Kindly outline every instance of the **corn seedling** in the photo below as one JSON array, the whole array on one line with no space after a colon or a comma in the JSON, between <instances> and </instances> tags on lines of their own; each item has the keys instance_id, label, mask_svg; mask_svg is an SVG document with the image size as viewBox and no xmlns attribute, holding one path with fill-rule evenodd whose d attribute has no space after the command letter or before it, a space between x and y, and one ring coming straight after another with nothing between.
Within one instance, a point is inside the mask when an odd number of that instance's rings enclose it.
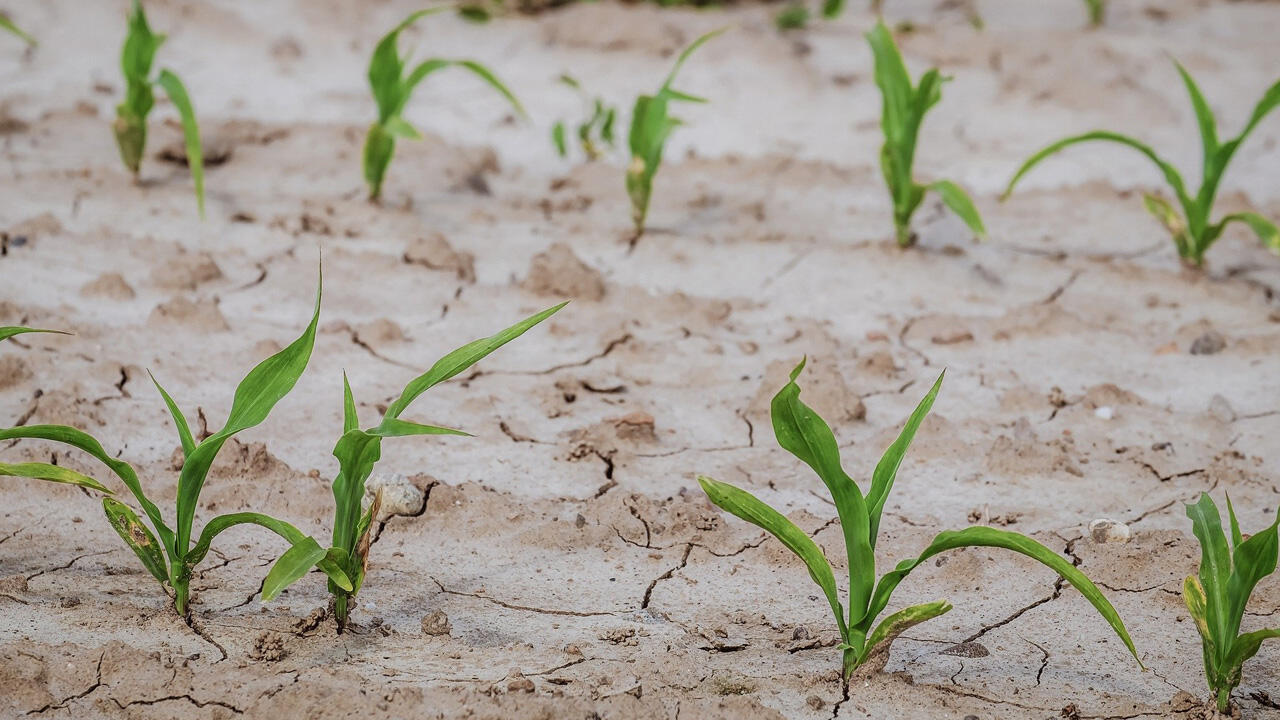
<instances>
[{"instance_id":1,"label":"corn seedling","mask_svg":"<svg viewBox=\"0 0 1280 720\"><path fill-rule=\"evenodd\" d=\"M1128 136L1108 131L1094 131L1066 138L1053 143L1031 156L1012 177L1002 197L1007 199L1018 181L1039 162L1071 145L1092 141L1103 141L1121 144L1142 153L1159 168L1182 209L1181 213L1162 197L1152 193L1143 193L1144 206L1170 233L1180 256L1186 264L1197 267L1203 264L1204 254L1231 222L1239 222L1249 226L1261 242L1273 251L1280 253L1280 228L1261 215L1253 212L1230 213L1216 223L1211 222L1213 204L1219 184L1228 164L1239 146L1270 111L1280 105L1280 80L1270 87L1255 107L1249 120L1240 134L1226 142L1219 142L1216 119L1196 83L1187 71L1174 61L1186 87L1196 116L1203 149L1201 188L1193 196L1188 192L1182 177L1175 167L1158 156L1151 147Z\"/></svg>"},{"instance_id":2,"label":"corn seedling","mask_svg":"<svg viewBox=\"0 0 1280 720\"><path fill-rule=\"evenodd\" d=\"M128 32L121 56L121 65L126 84L126 97L117 107L117 116L113 128L122 161L137 179L145 149L147 132L147 117L154 105L154 86L159 86L164 91L179 113L183 129L187 158L194 184L199 213L204 217L204 188L203 157L198 127L192 103L183 82L171 71L163 68L153 80L151 73L154 57L167 36L152 32L139 0L134 0L131 13L128 19Z\"/></svg>"},{"instance_id":3,"label":"corn seedling","mask_svg":"<svg viewBox=\"0 0 1280 720\"><path fill-rule=\"evenodd\" d=\"M871 671L884 666L892 640L910 627L948 612L952 606L945 600L904 608L875 624L897 586L913 569L939 553L963 547L998 547L1021 553L1051 568L1082 593L1112 627L1136 659L1136 650L1116 610L1098 589L1077 567L1035 540L1016 533L980 526L939 533L918 557L904 560L877 581L875 551L881 516L906 451L932 405L943 380L941 375L912 414L895 442L887 449L874 471L866 496L842 468L837 442L826 421L800 400L800 388L796 381L805 365L804 360L791 372L791 379L772 400L771 413L775 436L781 446L813 469L825 483L835 503L845 543L849 570L848 612L840 600L832 567L815 542L787 518L745 490L701 476L699 482L713 504L771 533L804 562L812 579L820 586L834 615L842 640L844 677L866 664Z\"/></svg>"},{"instance_id":4,"label":"corn seedling","mask_svg":"<svg viewBox=\"0 0 1280 720\"><path fill-rule=\"evenodd\" d=\"M75 485L111 495L111 491L97 480L65 467L44 463L19 463L13 464L0 462L0 476L21 477ZM17 326L2 326L0 330L0 342L20 334L33 333L44 333L67 334L60 331L39 329Z\"/></svg>"},{"instance_id":5,"label":"corn seedling","mask_svg":"<svg viewBox=\"0 0 1280 720\"><path fill-rule=\"evenodd\" d=\"M882 94L882 127L885 140L880 155L881 170L893 202L893 214L898 244L903 247L911 245L916 238L910 229L911 218L929 189L936 192L947 206L981 239L985 237L985 230L981 219L971 199L956 183L944 179L923 186L913 179L912 171L919 130L927 111L941 99L941 86L946 80L936 68L928 70L914 87L899 51L888 28L880 20L866 36L874 53L875 81Z\"/></svg>"},{"instance_id":6,"label":"corn seedling","mask_svg":"<svg viewBox=\"0 0 1280 720\"><path fill-rule=\"evenodd\" d=\"M1241 682L1243 664L1257 654L1264 639L1280 638L1280 627L1240 634L1240 625L1250 597L1257 583L1277 569L1280 510L1275 522L1265 530L1244 539L1228 496L1227 503L1231 534L1230 546L1222 527L1220 512L1208 494L1202 493L1198 503L1186 505L1186 513L1192 522L1194 534L1200 543L1202 555L1198 576L1188 576L1184 581L1183 598L1202 639L1203 660L1207 683L1220 712L1228 713L1230 705L1230 694Z\"/></svg>"},{"instance_id":7,"label":"corn seedling","mask_svg":"<svg viewBox=\"0 0 1280 720\"><path fill-rule=\"evenodd\" d=\"M523 109L513 94L489 69L472 60L452 60L433 58L421 62L406 73L407 57L401 57L398 50L399 34L424 16L451 9L445 6L414 12L382 38L373 52L368 71L368 78L378 112L378 119L369 127L363 151L363 169L371 201L380 198L383 181L394 152L396 138L418 139L422 136L403 116L404 109L414 90L422 80L435 71L454 65L469 70L501 94L521 116L525 115Z\"/></svg>"},{"instance_id":8,"label":"corn seedling","mask_svg":"<svg viewBox=\"0 0 1280 720\"><path fill-rule=\"evenodd\" d=\"M190 578L195 567L205 558L216 535L238 524L257 524L280 535L292 546L286 563L276 563L264 585L264 597L282 582L285 586L317 565L339 586L352 587L348 578L318 543L286 522L255 512L239 512L217 516L205 524L194 546L191 542L198 499L213 461L225 442L237 433L261 424L275 405L293 388L310 359L319 317L320 291L309 327L295 341L251 370L237 387L228 420L221 429L197 444L178 405L153 377L153 382L172 416L185 457L177 484L176 529L170 529L156 504L145 494L135 470L128 464L108 454L98 440L80 430L60 425L33 425L0 430L0 439L37 439L62 443L80 449L98 460L120 478L142 508L151 525L149 529L129 506L109 496L103 499L104 510L111 525L155 579L172 592L174 609L185 618L188 612ZM26 476L47 479L48 468L37 468Z\"/></svg>"},{"instance_id":9,"label":"corn seedling","mask_svg":"<svg viewBox=\"0 0 1280 720\"><path fill-rule=\"evenodd\" d=\"M625 175L625 184L632 207L632 216L637 240L643 233L654 178L660 166L666 141L675 128L681 124L680 120L669 115L667 106L674 101L706 103L707 99L675 90L672 85L677 74L690 55L708 41L729 28L722 28L703 35L697 39L679 55L673 68L655 95L642 95L637 97L633 110L629 134L630 164Z\"/></svg>"},{"instance_id":10,"label":"corn seedling","mask_svg":"<svg viewBox=\"0 0 1280 720\"><path fill-rule=\"evenodd\" d=\"M1101 26L1105 18L1105 11L1106 7L1105 0L1084 0L1087 7L1090 24L1095 27Z\"/></svg>"},{"instance_id":11,"label":"corn seedling","mask_svg":"<svg viewBox=\"0 0 1280 720\"><path fill-rule=\"evenodd\" d=\"M333 612L340 632L345 627L352 601L362 587L372 538L372 525L379 511L380 495L367 508L361 509L367 481L381 455L381 443L384 438L429 435L469 435L459 430L405 421L399 417L415 399L434 386L463 372L480 360L557 312L567 303L562 303L528 318L490 337L474 341L445 355L425 373L408 383L397 400L386 409L379 424L367 430L360 429L354 395L344 375L344 430L332 453L339 461L339 471L332 485L335 502L333 546L327 551L297 543L283 555L271 571L262 592L266 602L302 575L286 570L278 572L278 568L310 567L326 555L335 562L340 573L330 574L329 590L333 597ZM288 582L272 582L277 575ZM348 577L350 584L339 582Z\"/></svg>"},{"instance_id":12,"label":"corn seedling","mask_svg":"<svg viewBox=\"0 0 1280 720\"><path fill-rule=\"evenodd\" d=\"M0 13L0 27L32 46L38 44L36 39L21 29L6 15Z\"/></svg>"},{"instance_id":13,"label":"corn seedling","mask_svg":"<svg viewBox=\"0 0 1280 720\"><path fill-rule=\"evenodd\" d=\"M617 111L598 97L590 98L586 95L578 81L569 75L561 75L558 80L562 84L575 90L583 100L589 112L585 120L576 125L575 133L578 143L589 161L594 161L604 154L606 147L610 149L614 148L614 125ZM568 141L566 125L563 121L559 121L553 126L552 137L553 143L562 159L568 155Z\"/></svg>"},{"instance_id":14,"label":"corn seedling","mask_svg":"<svg viewBox=\"0 0 1280 720\"><path fill-rule=\"evenodd\" d=\"M811 18L811 13L806 5L801 2L793 2L775 15L775 25L780 30L790 30L804 28ZM821 12L822 17L828 20L836 18L843 10L844 0L825 0L822 5Z\"/></svg>"}]
</instances>

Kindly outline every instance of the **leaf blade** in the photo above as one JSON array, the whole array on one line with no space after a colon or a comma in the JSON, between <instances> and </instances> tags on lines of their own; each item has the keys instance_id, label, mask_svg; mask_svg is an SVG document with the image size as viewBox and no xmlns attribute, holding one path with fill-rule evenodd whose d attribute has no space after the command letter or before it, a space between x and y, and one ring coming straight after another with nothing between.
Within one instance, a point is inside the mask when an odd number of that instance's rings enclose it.
<instances>
[{"instance_id":1,"label":"leaf blade","mask_svg":"<svg viewBox=\"0 0 1280 720\"><path fill-rule=\"evenodd\" d=\"M183 129L187 160L195 186L199 214L202 220L205 216L205 202L203 160L203 155L198 125L193 106L185 87L177 75L164 68L159 75L157 81L178 111Z\"/></svg>"},{"instance_id":2,"label":"leaf blade","mask_svg":"<svg viewBox=\"0 0 1280 720\"><path fill-rule=\"evenodd\" d=\"M43 463L0 463L0 476L18 477L41 480L64 484L70 484L101 492L109 495L113 492L95 479L65 467Z\"/></svg>"}]
</instances>

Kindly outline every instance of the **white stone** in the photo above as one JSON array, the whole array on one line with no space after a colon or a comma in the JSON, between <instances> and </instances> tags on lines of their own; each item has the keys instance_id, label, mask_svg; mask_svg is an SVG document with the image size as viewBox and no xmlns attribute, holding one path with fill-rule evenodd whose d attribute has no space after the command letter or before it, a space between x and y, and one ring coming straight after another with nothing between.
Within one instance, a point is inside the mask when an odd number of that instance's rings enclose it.
<instances>
[{"instance_id":1,"label":"white stone","mask_svg":"<svg viewBox=\"0 0 1280 720\"><path fill-rule=\"evenodd\" d=\"M1119 521L1108 519L1095 519L1089 525L1089 533L1095 543L1103 544L1128 542L1131 537L1131 532L1127 525Z\"/></svg>"},{"instance_id":2,"label":"white stone","mask_svg":"<svg viewBox=\"0 0 1280 720\"><path fill-rule=\"evenodd\" d=\"M363 505L366 509L371 504L376 493L381 489L382 495L381 507L376 520L381 522L394 515L414 516L420 514L424 508L425 498L423 491L414 486L405 475L397 474L374 474L366 483Z\"/></svg>"},{"instance_id":3,"label":"white stone","mask_svg":"<svg viewBox=\"0 0 1280 720\"><path fill-rule=\"evenodd\" d=\"M1109 406L1101 406L1096 409L1094 414L1097 417L1104 420L1111 420L1114 416L1114 409Z\"/></svg>"}]
</instances>

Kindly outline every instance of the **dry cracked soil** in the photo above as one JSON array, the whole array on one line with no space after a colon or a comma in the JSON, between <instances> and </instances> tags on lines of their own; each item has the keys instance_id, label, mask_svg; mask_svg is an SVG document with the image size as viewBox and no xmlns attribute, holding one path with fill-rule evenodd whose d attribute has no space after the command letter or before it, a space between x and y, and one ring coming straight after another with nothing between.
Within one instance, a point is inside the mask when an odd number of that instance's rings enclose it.
<instances>
[{"instance_id":1,"label":"dry cracked soil","mask_svg":"<svg viewBox=\"0 0 1280 720\"><path fill-rule=\"evenodd\" d=\"M473 26L449 15L424 21L404 38L421 55L477 57L518 90L533 120L518 119L470 75L442 73L422 85L407 114L427 137L399 146L380 207L366 202L357 162L372 107L362 72L376 38L416 5L405 0L150 1L151 24L171 35L158 62L184 76L200 116L210 163L208 220L197 219L172 106L159 105L139 184L120 166L108 127L122 89L116 62L125 2L2 2L42 43L31 51L7 40L0 52L0 322L71 330L75 336L25 336L0 347L0 421L78 425L135 466L162 506L173 507L178 441L145 371L153 371L201 429L220 427L239 377L304 327L323 252L325 301L312 365L267 422L226 446L208 482L198 515L261 509L327 538L345 369L367 424L413 376L444 352L564 298L567 310L414 405L411 418L465 428L476 437L388 441L377 475L408 498L378 523L367 582L348 633L335 634L321 575L311 575L265 606L256 591L283 543L256 528L227 531L197 575L190 627L104 522L96 499L74 488L10 479L0 482L0 717L93 718L1198 718L1205 691L1198 639L1178 593L1199 555L1181 506L1203 491L1231 495L1247 530L1268 523L1280 502L1280 263L1243 230L1227 232L1202 272L1187 271L1139 198L1161 180L1139 155L1087 146L1042 166L1007 203L997 197L1018 161L1063 133L1103 127L1139 134L1193 173L1199 161L1195 122L1167 51L1197 75L1227 132L1235 132L1280 65L1280 5L1218 0L1114 1L1105 27L1087 30L1081 2L982 0L982 31L967 21L974 3L888 2L889 20L913 23L900 42L913 73L935 63L953 78L923 131L916 172L966 184L986 218L991 240L979 245L932 199L917 216L918 247L897 249L877 163L880 104L862 34L873 20L864 6L798 34L778 34L768 5L699 12L600 2ZM1134 634L1145 674L1082 597L1034 562L997 550L954 551L919 569L898 591L892 607L947 597L956 609L900 637L883 672L841 692L833 623L802 565L765 534L712 508L696 485L698 472L746 487L780 508L845 566L835 513L816 477L774 443L768 399L806 354L805 397L833 424L851 475L864 479L915 403L945 366L946 384L899 474L878 545L882 565L913 555L938 531L977 522L1024 532L1063 553L1104 587ZM567 71L617 105L658 84L677 49L704 30L736 26L694 57L680 84L713 102L684 108L652 201L651 231L630 249L622 151L592 164L555 157L549 125L582 109L554 78ZM1220 206L1280 216L1280 120L1260 127L1227 175ZM1237 696L1245 718L1280 717L1280 643L1249 664ZM6 461L53 461L103 476L86 458L44 443L3 444ZM1258 588L1245 626L1275 625L1280 587L1274 576ZM1129 543L1096 543L1087 526L1102 517L1128 524Z\"/></svg>"}]
</instances>

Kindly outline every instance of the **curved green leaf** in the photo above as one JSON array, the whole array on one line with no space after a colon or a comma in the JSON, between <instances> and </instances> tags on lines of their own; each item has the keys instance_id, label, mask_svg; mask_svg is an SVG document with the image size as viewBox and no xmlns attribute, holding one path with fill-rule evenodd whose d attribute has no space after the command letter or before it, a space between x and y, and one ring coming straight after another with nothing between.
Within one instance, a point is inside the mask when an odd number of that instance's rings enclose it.
<instances>
[{"instance_id":1,"label":"curved green leaf","mask_svg":"<svg viewBox=\"0 0 1280 720\"><path fill-rule=\"evenodd\" d=\"M945 369L938 377L930 390L920 402L912 413L895 441L885 452L874 470L871 488L866 497L866 503L869 520L869 537L872 549L875 548L882 511L895 481L897 472L905 455L919 428L932 407L945 376Z\"/></svg>"},{"instance_id":2,"label":"curved green leaf","mask_svg":"<svg viewBox=\"0 0 1280 720\"><path fill-rule=\"evenodd\" d=\"M277 559L263 582L261 594L263 603L271 601L284 589L302 577L326 557L327 551L312 538L308 537L291 547Z\"/></svg>"},{"instance_id":3,"label":"curved green leaf","mask_svg":"<svg viewBox=\"0 0 1280 720\"><path fill-rule=\"evenodd\" d=\"M1179 61L1174 60L1174 63L1185 85L1193 107L1202 141L1204 168L1211 168L1214 156L1217 152L1219 145L1217 134L1216 120L1208 104L1194 80Z\"/></svg>"},{"instance_id":4,"label":"curved green leaf","mask_svg":"<svg viewBox=\"0 0 1280 720\"><path fill-rule=\"evenodd\" d=\"M0 326L0 341L8 339L17 335L29 333L40 333L70 335L73 334L68 332L56 330L39 329L20 326Z\"/></svg>"},{"instance_id":5,"label":"curved green leaf","mask_svg":"<svg viewBox=\"0 0 1280 720\"><path fill-rule=\"evenodd\" d=\"M987 236L985 228L976 207L963 189L949 181L943 180L932 183L928 187L937 192L944 202L956 215L962 219L979 240L985 240Z\"/></svg>"},{"instance_id":6,"label":"curved green leaf","mask_svg":"<svg viewBox=\"0 0 1280 720\"><path fill-rule=\"evenodd\" d=\"M66 444L86 452L104 464L122 480L143 508L152 525L160 535L165 547L176 557L177 553L173 551L173 533L164 522L158 508L144 494L135 471L129 464L109 456L98 441L90 435L74 428L56 425L33 425L0 430L0 440L15 439L38 439Z\"/></svg>"},{"instance_id":7,"label":"curved green leaf","mask_svg":"<svg viewBox=\"0 0 1280 720\"><path fill-rule=\"evenodd\" d=\"M239 512L226 514L215 517L204 526L196 544L184 558L185 563L190 567L196 567L207 554L215 537L222 532L236 525L251 524L266 528L280 536L292 545L304 542L307 536L288 522L261 513L251 512Z\"/></svg>"},{"instance_id":8,"label":"curved green leaf","mask_svg":"<svg viewBox=\"0 0 1280 720\"><path fill-rule=\"evenodd\" d=\"M1221 653L1235 635L1235 631L1229 628L1227 587L1231 572L1231 559L1218 508L1207 493L1202 493L1197 503L1185 505L1186 514L1192 521L1194 534L1200 542L1202 553L1199 575L1200 583L1206 597L1206 619L1212 635L1218 642Z\"/></svg>"},{"instance_id":9,"label":"curved green leaf","mask_svg":"<svg viewBox=\"0 0 1280 720\"><path fill-rule=\"evenodd\" d=\"M183 128L187 160L194 181L199 213L202 220L205 215L205 206L203 156L199 131L193 106L181 80L169 70L164 69L160 72L157 82L165 91L179 113Z\"/></svg>"},{"instance_id":10,"label":"curved green leaf","mask_svg":"<svg viewBox=\"0 0 1280 720\"><path fill-rule=\"evenodd\" d=\"M822 590L839 625L842 639L848 636L842 608L838 596L833 572L829 563L814 541L787 518L748 492L705 476L698 476L698 482L711 501L717 506L773 535L804 562L812 579Z\"/></svg>"},{"instance_id":11,"label":"curved green leaf","mask_svg":"<svg viewBox=\"0 0 1280 720\"><path fill-rule=\"evenodd\" d=\"M504 97L521 117L527 117L525 110L513 93L489 69L477 62L469 60L455 61L460 66L469 70L483 80Z\"/></svg>"},{"instance_id":12,"label":"curved green leaf","mask_svg":"<svg viewBox=\"0 0 1280 720\"><path fill-rule=\"evenodd\" d=\"M159 544L152 533L129 507L109 497L103 497L104 511L111 526L128 546L133 550L144 566L161 584L168 583L167 566Z\"/></svg>"},{"instance_id":13,"label":"curved green leaf","mask_svg":"<svg viewBox=\"0 0 1280 720\"><path fill-rule=\"evenodd\" d=\"M1244 662L1252 658L1260 649L1261 644L1265 639L1280 638L1280 628L1271 628L1243 634L1236 640L1231 653L1227 659L1228 672L1234 671L1236 678Z\"/></svg>"},{"instance_id":14,"label":"curved green leaf","mask_svg":"<svg viewBox=\"0 0 1280 720\"><path fill-rule=\"evenodd\" d=\"M1145 209L1159 221L1179 243L1186 241L1177 239L1183 237L1187 229L1187 223L1180 213L1168 202L1156 195L1149 193L1143 193L1143 202Z\"/></svg>"},{"instance_id":15,"label":"curved green leaf","mask_svg":"<svg viewBox=\"0 0 1280 720\"><path fill-rule=\"evenodd\" d=\"M957 531L946 531L939 533L925 550L916 558L903 561L893 570L883 576L877 585L865 623L868 623L883 610L896 586L916 567L930 558L943 552L964 547L998 547L1014 551L1040 562L1056 572L1078 590L1104 618L1128 648L1141 667L1141 660L1127 631L1117 612L1096 585L1071 563L1037 541L1019 534L987 527L976 526Z\"/></svg>"},{"instance_id":16,"label":"curved green leaf","mask_svg":"<svg viewBox=\"0 0 1280 720\"><path fill-rule=\"evenodd\" d=\"M676 76L689 57L698 49L707 42L731 29L727 26L706 33L698 38L681 52L665 81L660 91L669 90Z\"/></svg>"},{"instance_id":17,"label":"curved green leaf","mask_svg":"<svg viewBox=\"0 0 1280 720\"><path fill-rule=\"evenodd\" d=\"M1135 149L1147 157L1159 168L1185 210L1192 208L1194 203L1187 193L1182 179L1176 168L1162 159L1148 146L1132 138L1120 134L1107 131L1093 131L1060 140L1047 146L1030 157L1017 171L1009 182L1001 198L1007 198L1012 192L1016 184L1027 172L1044 159L1072 145L1092 141L1103 141L1116 143Z\"/></svg>"},{"instance_id":18,"label":"curved green leaf","mask_svg":"<svg viewBox=\"0 0 1280 720\"><path fill-rule=\"evenodd\" d=\"M38 44L36 39L21 29L6 15L0 13L0 27L6 30L20 39L24 41L29 45L34 46Z\"/></svg>"},{"instance_id":19,"label":"curved green leaf","mask_svg":"<svg viewBox=\"0 0 1280 720\"><path fill-rule=\"evenodd\" d=\"M952 605L946 600L940 600L935 602L908 607L892 614L882 621L868 637L864 646L858 657L858 664L862 663L879 650L884 652L888 652L888 645L901 634L912 627L946 613L952 609Z\"/></svg>"},{"instance_id":20,"label":"curved green leaf","mask_svg":"<svg viewBox=\"0 0 1280 720\"><path fill-rule=\"evenodd\" d=\"M1248 225L1254 232L1261 243L1273 252L1280 253L1280 229L1268 219L1257 213L1251 212L1241 212L1227 215L1210 230L1210 236L1216 239L1229 223L1236 222Z\"/></svg>"},{"instance_id":21,"label":"curved green leaf","mask_svg":"<svg viewBox=\"0 0 1280 720\"><path fill-rule=\"evenodd\" d=\"M291 391L308 364L314 344L318 323L322 293L322 278L318 284L315 306L310 323L302 335L281 351L263 361L247 374L237 387L227 422L222 429L198 444L184 463L178 482L176 554L182 556L187 553L197 501L213 460L227 439L237 433L260 424L280 400Z\"/></svg>"},{"instance_id":22,"label":"curved green leaf","mask_svg":"<svg viewBox=\"0 0 1280 720\"><path fill-rule=\"evenodd\" d=\"M21 477L75 485L112 495L112 491L96 480L73 470L60 466L42 463L0 463L0 476Z\"/></svg>"},{"instance_id":23,"label":"curved green leaf","mask_svg":"<svg viewBox=\"0 0 1280 720\"><path fill-rule=\"evenodd\" d=\"M344 387L344 406L343 404L344 416L343 433L358 429L358 417L357 410L349 380L345 371L343 372Z\"/></svg>"},{"instance_id":24,"label":"curved green leaf","mask_svg":"<svg viewBox=\"0 0 1280 720\"><path fill-rule=\"evenodd\" d=\"M172 398L159 383L152 373L148 369L148 374L162 397L171 415L178 433L185 458L190 456L195 447L195 443L185 416Z\"/></svg>"},{"instance_id":25,"label":"curved green leaf","mask_svg":"<svg viewBox=\"0 0 1280 720\"><path fill-rule=\"evenodd\" d=\"M771 419L778 444L813 469L827 486L837 509L848 555L850 587L848 626L857 625L864 616L875 578L875 558L869 534L869 512L863 496L855 482L846 474L841 465L838 445L830 428L820 416L799 399L801 390L796 381L807 361L803 359L792 371L788 383L776 394L771 403Z\"/></svg>"},{"instance_id":26,"label":"curved green leaf","mask_svg":"<svg viewBox=\"0 0 1280 720\"><path fill-rule=\"evenodd\" d=\"M1257 583L1263 578L1275 572L1280 551L1280 511L1278 511L1276 521L1269 527L1240 542L1235 548L1232 558L1232 572L1227 583L1226 594L1228 603L1225 607L1227 631L1233 636L1238 632L1249 599Z\"/></svg>"}]
</instances>

